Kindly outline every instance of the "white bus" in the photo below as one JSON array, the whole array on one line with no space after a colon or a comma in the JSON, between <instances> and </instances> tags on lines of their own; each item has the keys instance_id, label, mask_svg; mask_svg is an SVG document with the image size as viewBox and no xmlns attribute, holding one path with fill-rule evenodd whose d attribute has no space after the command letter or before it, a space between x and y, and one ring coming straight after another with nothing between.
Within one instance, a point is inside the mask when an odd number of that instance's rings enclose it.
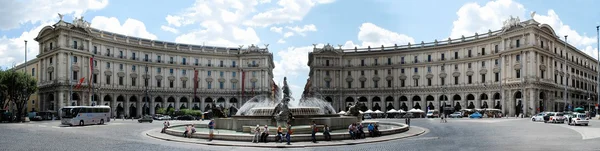
<instances>
[{"instance_id":1,"label":"white bus","mask_svg":"<svg viewBox=\"0 0 600 151\"><path fill-rule=\"evenodd\" d=\"M61 108L62 118L61 122L63 125L67 125L71 126L76 125L80 125L80 126L92 124L103 124L106 122L110 122L110 112L111 110L109 106L66 106Z\"/></svg>"}]
</instances>

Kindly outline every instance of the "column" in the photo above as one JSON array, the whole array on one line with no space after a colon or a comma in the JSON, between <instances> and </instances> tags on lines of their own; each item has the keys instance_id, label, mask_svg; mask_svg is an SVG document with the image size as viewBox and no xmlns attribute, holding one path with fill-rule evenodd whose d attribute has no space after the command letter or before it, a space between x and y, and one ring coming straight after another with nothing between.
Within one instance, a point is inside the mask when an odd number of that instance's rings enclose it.
<instances>
[{"instance_id":1,"label":"column","mask_svg":"<svg viewBox=\"0 0 600 151\"><path fill-rule=\"evenodd\" d=\"M63 96L67 93L64 91L59 91L57 97L58 95L58 99L56 100L58 100L56 104L57 107L54 109L58 112L58 116L59 118L62 117L62 112L61 112L58 110L64 106L63 102L64 104L64 101L65 97Z\"/></svg>"},{"instance_id":2,"label":"column","mask_svg":"<svg viewBox=\"0 0 600 151\"><path fill-rule=\"evenodd\" d=\"M476 93L474 94L475 98L474 102L475 108L481 108L482 102L481 98L480 97L481 94L480 93Z\"/></svg>"},{"instance_id":3,"label":"column","mask_svg":"<svg viewBox=\"0 0 600 151\"><path fill-rule=\"evenodd\" d=\"M433 95L434 97L433 105L434 105L436 110L441 111L440 105L441 106L439 98L441 95Z\"/></svg>"},{"instance_id":4,"label":"column","mask_svg":"<svg viewBox=\"0 0 600 151\"><path fill-rule=\"evenodd\" d=\"M148 96L149 97L149 102L148 106L149 105L148 107L150 108L150 113L148 114L153 115L154 115L156 111L155 112L155 107L154 103L155 105L154 99L150 99L151 98L153 97Z\"/></svg>"},{"instance_id":5,"label":"column","mask_svg":"<svg viewBox=\"0 0 600 151\"><path fill-rule=\"evenodd\" d=\"M129 114L130 110L129 112L130 103L129 101L130 95L125 95L125 99L124 104L123 106L125 111L124 115L125 115L129 118L130 115Z\"/></svg>"},{"instance_id":6,"label":"column","mask_svg":"<svg viewBox=\"0 0 600 151\"><path fill-rule=\"evenodd\" d=\"M202 111L205 112L207 111L204 111L205 103L202 97L200 96L197 97L201 100L199 100L200 102L200 106L199 106Z\"/></svg>"},{"instance_id":7,"label":"column","mask_svg":"<svg viewBox=\"0 0 600 151\"><path fill-rule=\"evenodd\" d=\"M373 100L374 96L366 96L368 97L367 104L368 109L371 109L372 110L373 105L372 102L373 104L372 98Z\"/></svg>"},{"instance_id":8,"label":"column","mask_svg":"<svg viewBox=\"0 0 600 151\"><path fill-rule=\"evenodd\" d=\"M112 110L111 113L112 116L117 116L117 101L116 103L117 96L114 94L113 93L111 99L111 103L110 105Z\"/></svg>"},{"instance_id":9,"label":"column","mask_svg":"<svg viewBox=\"0 0 600 151\"><path fill-rule=\"evenodd\" d=\"M180 110L181 105L180 104L180 98L182 97L178 96L175 96L175 102L174 106L175 110L178 110L176 111Z\"/></svg>"},{"instance_id":10,"label":"column","mask_svg":"<svg viewBox=\"0 0 600 151\"><path fill-rule=\"evenodd\" d=\"M512 90L508 90L507 97L505 100L506 102L506 108L508 109L509 113L508 115L513 116L515 116L516 111L515 108L515 104L516 106L515 101L516 101L514 97L514 92L516 91Z\"/></svg>"},{"instance_id":11,"label":"column","mask_svg":"<svg viewBox=\"0 0 600 151\"><path fill-rule=\"evenodd\" d=\"M386 100L385 100L387 96L380 96L381 100L382 99L380 103L381 109L381 111L385 113L387 110L387 104Z\"/></svg>"},{"instance_id":12,"label":"column","mask_svg":"<svg viewBox=\"0 0 600 151\"><path fill-rule=\"evenodd\" d=\"M138 99L136 105L137 103L137 114L139 117L143 116L143 111L144 107L143 109L144 103L144 97L143 95L139 95L139 97L137 97L142 99Z\"/></svg>"},{"instance_id":13,"label":"column","mask_svg":"<svg viewBox=\"0 0 600 151\"><path fill-rule=\"evenodd\" d=\"M422 95L421 97L420 95L421 99L420 104L422 109L420 110L426 111L427 109L426 95Z\"/></svg>"}]
</instances>

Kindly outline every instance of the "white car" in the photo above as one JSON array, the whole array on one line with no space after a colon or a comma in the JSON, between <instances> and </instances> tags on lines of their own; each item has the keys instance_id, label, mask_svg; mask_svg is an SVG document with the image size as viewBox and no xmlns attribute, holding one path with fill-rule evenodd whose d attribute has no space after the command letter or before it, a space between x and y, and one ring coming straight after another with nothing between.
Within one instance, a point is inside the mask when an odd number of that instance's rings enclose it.
<instances>
[{"instance_id":1,"label":"white car","mask_svg":"<svg viewBox=\"0 0 600 151\"><path fill-rule=\"evenodd\" d=\"M438 111L436 110L429 110L426 115L427 117L432 118L436 118L440 116Z\"/></svg>"},{"instance_id":2,"label":"white car","mask_svg":"<svg viewBox=\"0 0 600 151\"><path fill-rule=\"evenodd\" d=\"M462 118L463 116L462 117L462 112L455 112L449 115L451 116L448 117L455 118Z\"/></svg>"},{"instance_id":3,"label":"white car","mask_svg":"<svg viewBox=\"0 0 600 151\"><path fill-rule=\"evenodd\" d=\"M573 115L573 116L568 124L571 125L583 125L587 126L589 122L589 118L584 114L580 113L576 113L574 114Z\"/></svg>"},{"instance_id":4,"label":"white car","mask_svg":"<svg viewBox=\"0 0 600 151\"><path fill-rule=\"evenodd\" d=\"M546 113L539 113L535 115L530 119L535 122L537 121L542 122L544 121L544 118L543 118L545 114Z\"/></svg>"}]
</instances>

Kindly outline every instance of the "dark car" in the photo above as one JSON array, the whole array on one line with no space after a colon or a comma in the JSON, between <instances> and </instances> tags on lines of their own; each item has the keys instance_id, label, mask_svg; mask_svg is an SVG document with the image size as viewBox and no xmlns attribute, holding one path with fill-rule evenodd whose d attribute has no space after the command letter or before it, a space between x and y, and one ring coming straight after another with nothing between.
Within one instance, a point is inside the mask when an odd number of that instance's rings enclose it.
<instances>
[{"instance_id":1,"label":"dark car","mask_svg":"<svg viewBox=\"0 0 600 151\"><path fill-rule=\"evenodd\" d=\"M138 120L139 123L147 122L152 123L153 119L151 116L145 116L139 119Z\"/></svg>"},{"instance_id":2,"label":"dark car","mask_svg":"<svg viewBox=\"0 0 600 151\"><path fill-rule=\"evenodd\" d=\"M182 115L184 116L179 116L175 119L180 120L192 120L196 119L192 116L188 115Z\"/></svg>"}]
</instances>

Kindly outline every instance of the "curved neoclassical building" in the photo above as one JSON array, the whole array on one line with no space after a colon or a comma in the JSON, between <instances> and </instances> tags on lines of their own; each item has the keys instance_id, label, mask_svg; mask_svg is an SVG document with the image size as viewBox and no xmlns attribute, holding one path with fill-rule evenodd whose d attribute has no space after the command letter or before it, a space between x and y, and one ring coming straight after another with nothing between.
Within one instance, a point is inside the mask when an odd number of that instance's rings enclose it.
<instances>
[{"instance_id":1,"label":"curved neoclassical building","mask_svg":"<svg viewBox=\"0 0 600 151\"><path fill-rule=\"evenodd\" d=\"M502 29L485 33L476 33L472 36L427 43L387 46L370 46L366 48L343 49L327 45L322 48L316 48L309 54L310 78L310 91L320 93L337 109L343 109L356 101L365 103L369 109L389 110L390 108L407 110L412 108L431 109L439 110L442 105L458 108L492 108L501 109L505 115L513 116L523 112L529 116L534 113L544 111L562 111L570 105L587 108L595 102L598 64L596 60L565 42L564 36L558 36L550 26L531 20L521 22L517 19L512 18L507 21ZM565 84L567 92L565 96Z\"/></svg>"},{"instance_id":2,"label":"curved neoclassical building","mask_svg":"<svg viewBox=\"0 0 600 151\"><path fill-rule=\"evenodd\" d=\"M205 110L207 105L214 103L227 107L232 106L239 107L248 99L254 95L267 94L271 91L274 64L272 54L267 49L252 45L245 47L231 48L172 43L121 35L100 30L89 27L89 23L81 19L76 19L70 24L62 20L52 26L44 27L35 39L39 42L38 71L40 111L56 111L64 106L73 105L110 105L113 109L112 116L119 116L138 117L144 113L154 114L157 108L171 108L178 109L189 108ZM198 74L195 81L195 70Z\"/></svg>"}]
</instances>

